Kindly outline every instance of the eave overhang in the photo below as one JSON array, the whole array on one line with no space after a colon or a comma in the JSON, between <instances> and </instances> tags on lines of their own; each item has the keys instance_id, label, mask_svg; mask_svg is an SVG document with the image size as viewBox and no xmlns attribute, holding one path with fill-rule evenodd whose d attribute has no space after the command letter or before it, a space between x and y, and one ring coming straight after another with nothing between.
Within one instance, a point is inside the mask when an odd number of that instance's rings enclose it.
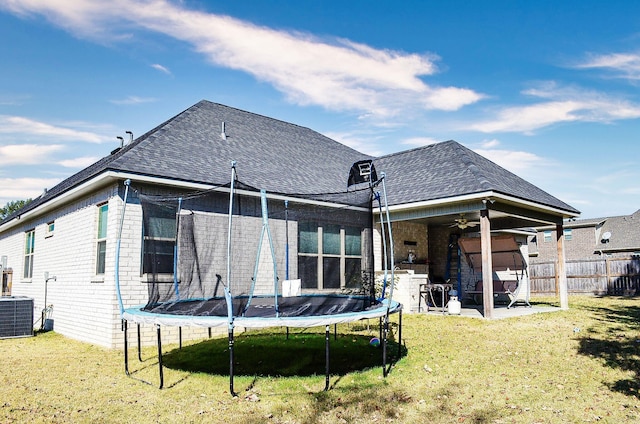
<instances>
[{"instance_id":1,"label":"eave overhang","mask_svg":"<svg viewBox=\"0 0 640 424\"><path fill-rule=\"evenodd\" d=\"M493 191L477 193L398 205L388 206L392 221L399 221L419 219L478 211L484 209L488 209L503 212L515 218L520 217L530 221L535 221L545 225L561 223L563 219L577 217L579 213L542 204Z\"/></svg>"}]
</instances>

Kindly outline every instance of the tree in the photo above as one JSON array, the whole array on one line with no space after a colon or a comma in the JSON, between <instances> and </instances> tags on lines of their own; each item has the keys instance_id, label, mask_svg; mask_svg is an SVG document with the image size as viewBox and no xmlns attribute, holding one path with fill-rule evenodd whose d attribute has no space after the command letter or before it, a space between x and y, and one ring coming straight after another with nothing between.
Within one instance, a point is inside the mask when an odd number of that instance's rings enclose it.
<instances>
[{"instance_id":1,"label":"tree","mask_svg":"<svg viewBox=\"0 0 640 424\"><path fill-rule=\"evenodd\" d=\"M4 207L0 208L0 220L4 219L25 206L33 200L31 198L26 200L21 200L11 201L7 203Z\"/></svg>"}]
</instances>

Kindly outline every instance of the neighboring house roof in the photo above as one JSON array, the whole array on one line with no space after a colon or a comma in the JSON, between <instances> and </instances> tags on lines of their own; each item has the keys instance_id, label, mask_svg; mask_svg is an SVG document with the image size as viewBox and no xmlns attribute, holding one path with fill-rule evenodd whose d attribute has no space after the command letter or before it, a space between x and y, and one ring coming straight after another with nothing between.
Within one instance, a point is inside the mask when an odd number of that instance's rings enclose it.
<instances>
[{"instance_id":1,"label":"neighboring house roof","mask_svg":"<svg viewBox=\"0 0 640 424\"><path fill-rule=\"evenodd\" d=\"M563 221L563 228L567 229L593 227L597 227L603 224L607 218L594 218L578 219L573 218ZM555 225L548 225L544 226L536 227L536 231L555 231L556 228Z\"/></svg>"},{"instance_id":2,"label":"neighboring house roof","mask_svg":"<svg viewBox=\"0 0 640 424\"><path fill-rule=\"evenodd\" d=\"M376 168L385 172L389 177L387 182L388 200L390 205L404 204L492 191L512 196L577 214L580 213L576 209L482 156L454 141L447 141L442 143L434 144L381 157L375 160Z\"/></svg>"},{"instance_id":3,"label":"neighboring house roof","mask_svg":"<svg viewBox=\"0 0 640 424\"><path fill-rule=\"evenodd\" d=\"M348 174L352 164L360 160L373 158L333 140L308 128L203 100L104 158L61 182L12 216L7 217L3 223L32 210L108 171L207 185L219 185L229 183L231 160L237 161L238 179L245 184L272 192L285 193L322 193L346 190ZM387 186L389 205L399 205L435 199L446 199L461 195L493 191L576 214L577 210L510 172L454 141L449 141L381 157L374 160L377 171L388 174ZM224 124L225 137L221 137Z\"/></svg>"},{"instance_id":4,"label":"neighboring house roof","mask_svg":"<svg viewBox=\"0 0 640 424\"><path fill-rule=\"evenodd\" d=\"M610 217L606 219L600 230L598 239L595 249L597 251L633 251L640 252L640 209L631 215ZM609 239L605 239L604 234L610 233Z\"/></svg>"},{"instance_id":5,"label":"neighboring house roof","mask_svg":"<svg viewBox=\"0 0 640 424\"><path fill-rule=\"evenodd\" d=\"M593 218L589 219L570 219L564 222L563 227L566 228L573 228L592 227L596 227L604 223L607 218Z\"/></svg>"}]
</instances>

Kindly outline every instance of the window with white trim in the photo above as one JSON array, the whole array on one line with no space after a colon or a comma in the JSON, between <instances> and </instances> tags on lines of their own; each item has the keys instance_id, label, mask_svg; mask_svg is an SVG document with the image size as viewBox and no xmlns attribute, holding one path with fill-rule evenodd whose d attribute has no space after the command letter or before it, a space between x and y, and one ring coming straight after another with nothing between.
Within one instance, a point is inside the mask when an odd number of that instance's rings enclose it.
<instances>
[{"instance_id":1,"label":"window with white trim","mask_svg":"<svg viewBox=\"0 0 640 424\"><path fill-rule=\"evenodd\" d=\"M336 224L321 224L309 222L300 222L298 228L299 237L298 250L298 275L302 282L302 288L309 289L338 289L346 287L358 287L361 282L362 252L362 229L354 227L344 226Z\"/></svg>"},{"instance_id":2,"label":"window with white trim","mask_svg":"<svg viewBox=\"0 0 640 424\"><path fill-rule=\"evenodd\" d=\"M550 231L544 231L544 242L551 242L552 240L552 232Z\"/></svg>"},{"instance_id":3,"label":"window with white trim","mask_svg":"<svg viewBox=\"0 0 640 424\"><path fill-rule=\"evenodd\" d=\"M52 237L54 234L55 226L55 222L53 221L47 223L46 230L45 238Z\"/></svg>"},{"instance_id":4,"label":"window with white trim","mask_svg":"<svg viewBox=\"0 0 640 424\"><path fill-rule=\"evenodd\" d=\"M108 209L108 204L104 204L98 207L98 219L96 243L97 248L96 251L96 275L102 275L105 273L106 261L106 252Z\"/></svg>"},{"instance_id":5,"label":"window with white trim","mask_svg":"<svg viewBox=\"0 0 640 424\"><path fill-rule=\"evenodd\" d=\"M35 229L31 229L25 233L25 240L24 259L23 278L25 279L31 279L33 274L34 246L35 248Z\"/></svg>"},{"instance_id":6,"label":"window with white trim","mask_svg":"<svg viewBox=\"0 0 640 424\"><path fill-rule=\"evenodd\" d=\"M177 209L168 207L166 208L153 208L146 212L151 215L146 218L147 225L143 225L142 274L163 274L172 275L174 270L174 257L176 245L177 225L176 215Z\"/></svg>"},{"instance_id":7,"label":"window with white trim","mask_svg":"<svg viewBox=\"0 0 640 424\"><path fill-rule=\"evenodd\" d=\"M563 232L565 241L569 241L572 240L572 229L564 229Z\"/></svg>"}]
</instances>

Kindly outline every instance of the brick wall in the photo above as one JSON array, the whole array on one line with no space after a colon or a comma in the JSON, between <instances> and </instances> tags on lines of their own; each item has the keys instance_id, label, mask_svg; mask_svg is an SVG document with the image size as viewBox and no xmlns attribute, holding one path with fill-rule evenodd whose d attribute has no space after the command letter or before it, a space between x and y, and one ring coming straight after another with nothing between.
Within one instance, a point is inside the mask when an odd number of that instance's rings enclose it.
<instances>
[{"instance_id":1,"label":"brick wall","mask_svg":"<svg viewBox=\"0 0 640 424\"><path fill-rule=\"evenodd\" d=\"M571 229L571 240L565 239L565 260L594 259L601 258L601 255L595 251L596 239L596 231L594 227L580 227ZM555 230L550 230L551 236L549 241L545 241L544 235L545 231L538 231L536 235L536 242L538 255L531 258L532 263L549 262L557 260L557 242ZM628 253L623 254L628 256Z\"/></svg>"},{"instance_id":2,"label":"brick wall","mask_svg":"<svg viewBox=\"0 0 640 424\"><path fill-rule=\"evenodd\" d=\"M394 255L396 264L407 260L410 252L415 253L417 262L426 262L429 257L429 233L426 225L407 221L392 222L393 237L394 239Z\"/></svg>"},{"instance_id":3,"label":"brick wall","mask_svg":"<svg viewBox=\"0 0 640 424\"><path fill-rule=\"evenodd\" d=\"M34 317L36 328L40 327L41 312L45 306L45 287L47 305L53 305L50 318L54 320L54 330L69 337L109 347L113 345L113 321L115 297L113 287L114 243L113 236L116 231L117 217L117 186L111 186L71 204L30 221L23 222L0 239L0 255L8 255L8 265L14 269L12 295L34 297ZM95 276L97 242L96 241L98 210L97 205L109 202L106 271L105 276ZM31 279L23 279L25 231L35 229L35 240L33 262L33 275ZM48 222L54 222L55 228L53 234L47 232ZM44 272L57 279L45 283Z\"/></svg>"}]
</instances>

